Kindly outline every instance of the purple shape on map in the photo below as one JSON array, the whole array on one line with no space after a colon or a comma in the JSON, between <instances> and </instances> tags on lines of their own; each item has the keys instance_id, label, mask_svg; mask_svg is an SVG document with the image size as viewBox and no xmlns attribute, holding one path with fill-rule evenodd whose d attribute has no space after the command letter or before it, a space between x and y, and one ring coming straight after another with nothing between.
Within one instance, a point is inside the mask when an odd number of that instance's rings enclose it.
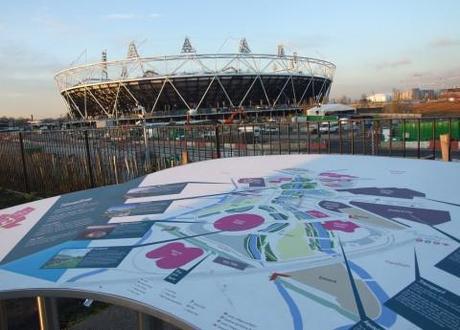
<instances>
[{"instance_id":1,"label":"purple shape on map","mask_svg":"<svg viewBox=\"0 0 460 330\"><path fill-rule=\"evenodd\" d=\"M359 228L359 226L352 222L348 221L335 220L333 221L327 221L323 224L322 225L325 229L335 231L340 231L350 233L350 232L354 232L356 228Z\"/></svg>"},{"instance_id":2,"label":"purple shape on map","mask_svg":"<svg viewBox=\"0 0 460 330\"><path fill-rule=\"evenodd\" d=\"M255 178L249 183L249 187L265 187L265 182L263 178Z\"/></svg>"},{"instance_id":3,"label":"purple shape on map","mask_svg":"<svg viewBox=\"0 0 460 330\"><path fill-rule=\"evenodd\" d=\"M363 188L340 189L336 191L344 191L349 192L353 194L363 195L382 196L407 199L412 199L415 197L425 197L425 194L417 191L405 188L396 188L392 187L388 188L367 187Z\"/></svg>"},{"instance_id":4,"label":"purple shape on map","mask_svg":"<svg viewBox=\"0 0 460 330\"><path fill-rule=\"evenodd\" d=\"M331 201L324 200L324 201L319 202L319 206L327 210L336 212L341 213L342 213L341 209L348 208L350 208L351 207L347 205L339 202Z\"/></svg>"},{"instance_id":5,"label":"purple shape on map","mask_svg":"<svg viewBox=\"0 0 460 330\"><path fill-rule=\"evenodd\" d=\"M199 257L204 253L202 249L194 247L186 247L183 243L176 242L170 243L158 248L151 251L146 254L146 257L150 259L157 259L156 264L159 268L166 269L173 269L182 266L195 259Z\"/></svg>"},{"instance_id":6,"label":"purple shape on map","mask_svg":"<svg viewBox=\"0 0 460 330\"><path fill-rule=\"evenodd\" d=\"M394 205L377 204L361 202L356 202L352 201L350 204L388 219L394 219L398 218L430 225L438 225L452 220L448 211L428 209L417 208Z\"/></svg>"},{"instance_id":7,"label":"purple shape on map","mask_svg":"<svg viewBox=\"0 0 460 330\"><path fill-rule=\"evenodd\" d=\"M246 214L234 214L221 218L214 223L214 228L224 231L242 231L254 228L265 222L264 218L258 215L252 214Z\"/></svg>"}]
</instances>

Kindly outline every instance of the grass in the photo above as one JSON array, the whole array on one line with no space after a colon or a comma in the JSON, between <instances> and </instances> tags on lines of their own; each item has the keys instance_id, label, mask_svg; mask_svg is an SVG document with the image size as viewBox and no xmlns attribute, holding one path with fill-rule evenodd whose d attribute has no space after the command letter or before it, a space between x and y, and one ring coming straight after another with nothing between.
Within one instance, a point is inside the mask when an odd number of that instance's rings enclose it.
<instances>
[{"instance_id":1,"label":"grass","mask_svg":"<svg viewBox=\"0 0 460 330\"><path fill-rule=\"evenodd\" d=\"M39 197L32 194L26 194L6 189L0 187L0 209L7 208L16 205L33 201L40 199Z\"/></svg>"}]
</instances>

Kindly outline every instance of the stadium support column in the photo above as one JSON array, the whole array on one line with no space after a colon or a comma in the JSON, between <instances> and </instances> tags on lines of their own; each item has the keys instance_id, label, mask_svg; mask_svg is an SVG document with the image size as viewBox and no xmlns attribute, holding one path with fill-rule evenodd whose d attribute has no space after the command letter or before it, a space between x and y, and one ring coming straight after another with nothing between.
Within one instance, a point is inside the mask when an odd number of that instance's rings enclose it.
<instances>
[{"instance_id":1,"label":"stadium support column","mask_svg":"<svg viewBox=\"0 0 460 330\"><path fill-rule=\"evenodd\" d=\"M332 81L330 80L326 91L324 95L323 101L325 98L327 102L329 99L329 97L332 85Z\"/></svg>"},{"instance_id":2,"label":"stadium support column","mask_svg":"<svg viewBox=\"0 0 460 330\"><path fill-rule=\"evenodd\" d=\"M320 91L319 91L317 96L316 97L316 103L322 103L323 99L325 98L322 96L326 94L322 92L324 91L323 90L327 80L324 77L323 83L322 83Z\"/></svg>"},{"instance_id":3,"label":"stadium support column","mask_svg":"<svg viewBox=\"0 0 460 330\"><path fill-rule=\"evenodd\" d=\"M297 106L301 106L301 105L308 90L310 86L313 79L313 77L310 77L309 81L305 89L304 90L300 99L298 102Z\"/></svg>"},{"instance_id":4,"label":"stadium support column","mask_svg":"<svg viewBox=\"0 0 460 330\"><path fill-rule=\"evenodd\" d=\"M286 81L281 90L280 91L280 92L273 103L272 107L276 107L275 106L277 103L282 94L283 94L284 90L289 82L292 78L292 76L289 76Z\"/></svg>"}]
</instances>

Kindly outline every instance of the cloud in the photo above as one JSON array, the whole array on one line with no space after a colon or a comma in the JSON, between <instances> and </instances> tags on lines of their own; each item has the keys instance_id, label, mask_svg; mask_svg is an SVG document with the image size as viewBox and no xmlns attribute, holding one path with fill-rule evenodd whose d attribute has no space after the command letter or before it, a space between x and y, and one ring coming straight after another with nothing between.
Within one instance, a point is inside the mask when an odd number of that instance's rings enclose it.
<instances>
[{"instance_id":1,"label":"cloud","mask_svg":"<svg viewBox=\"0 0 460 330\"><path fill-rule=\"evenodd\" d=\"M140 20L155 19L161 16L157 13L143 14L123 13L112 13L110 14L104 15L104 18L108 20Z\"/></svg>"},{"instance_id":2,"label":"cloud","mask_svg":"<svg viewBox=\"0 0 460 330\"><path fill-rule=\"evenodd\" d=\"M432 88L436 89L439 88L448 88L453 86L460 85L460 67L453 67L448 70L427 72L416 72L409 75L404 79L400 80L403 85L409 87Z\"/></svg>"},{"instance_id":3,"label":"cloud","mask_svg":"<svg viewBox=\"0 0 460 330\"><path fill-rule=\"evenodd\" d=\"M460 40L459 38L453 39L455 38L449 38L443 37L445 38L437 38L433 40L429 43L429 46L435 48L444 48L451 47L460 46Z\"/></svg>"},{"instance_id":4,"label":"cloud","mask_svg":"<svg viewBox=\"0 0 460 330\"><path fill-rule=\"evenodd\" d=\"M62 65L56 58L47 54L36 51L16 41L4 41L0 46L0 62L7 63L9 64L3 68L2 75L0 78L0 84L5 83L12 80L21 81L53 82L54 74Z\"/></svg>"},{"instance_id":5,"label":"cloud","mask_svg":"<svg viewBox=\"0 0 460 330\"><path fill-rule=\"evenodd\" d=\"M391 61L385 61L376 65L376 68L379 70L390 68L395 68L403 66L409 65L413 62L410 59L406 58L402 58L397 60Z\"/></svg>"},{"instance_id":6,"label":"cloud","mask_svg":"<svg viewBox=\"0 0 460 330\"><path fill-rule=\"evenodd\" d=\"M421 78L426 76L430 73L424 72L416 72L412 74L411 77L416 78Z\"/></svg>"},{"instance_id":7,"label":"cloud","mask_svg":"<svg viewBox=\"0 0 460 330\"><path fill-rule=\"evenodd\" d=\"M80 26L69 24L69 21L65 20L57 16L53 13L46 7L40 7L36 12L32 14L30 19L34 24L39 26L40 29L44 28L49 32L61 34L74 33L81 32Z\"/></svg>"},{"instance_id":8,"label":"cloud","mask_svg":"<svg viewBox=\"0 0 460 330\"><path fill-rule=\"evenodd\" d=\"M331 43L333 39L330 35L313 34L310 35L306 35L292 40L286 40L285 42L281 42L285 47L294 51L299 50L309 50L319 48L326 46Z\"/></svg>"},{"instance_id":9,"label":"cloud","mask_svg":"<svg viewBox=\"0 0 460 330\"><path fill-rule=\"evenodd\" d=\"M2 96L8 98L20 98L25 97L28 95L26 94L21 92L13 91L7 91L2 93Z\"/></svg>"},{"instance_id":10,"label":"cloud","mask_svg":"<svg viewBox=\"0 0 460 330\"><path fill-rule=\"evenodd\" d=\"M112 20L130 20L135 18L135 15L131 14L115 13L111 14L110 14L103 16L107 19Z\"/></svg>"}]
</instances>

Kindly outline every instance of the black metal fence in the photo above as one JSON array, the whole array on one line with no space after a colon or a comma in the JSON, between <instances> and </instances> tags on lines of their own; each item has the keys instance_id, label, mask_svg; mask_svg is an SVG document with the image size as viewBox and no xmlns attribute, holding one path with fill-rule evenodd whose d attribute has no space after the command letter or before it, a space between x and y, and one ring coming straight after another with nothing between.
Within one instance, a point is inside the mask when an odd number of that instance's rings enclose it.
<instances>
[{"instance_id":1,"label":"black metal fence","mask_svg":"<svg viewBox=\"0 0 460 330\"><path fill-rule=\"evenodd\" d=\"M318 122L311 121L290 123L262 123L231 125L206 125L123 127L100 129L4 133L0 133L0 186L21 191L32 192L46 196L104 185L120 183L142 175L179 164L182 156L186 151L190 161L194 162L213 158L297 153L356 154L436 159L441 157L439 138L440 134L449 134L451 139L449 150L452 159L460 159L459 142L460 118L428 118L424 119L367 119Z\"/></svg>"}]
</instances>

